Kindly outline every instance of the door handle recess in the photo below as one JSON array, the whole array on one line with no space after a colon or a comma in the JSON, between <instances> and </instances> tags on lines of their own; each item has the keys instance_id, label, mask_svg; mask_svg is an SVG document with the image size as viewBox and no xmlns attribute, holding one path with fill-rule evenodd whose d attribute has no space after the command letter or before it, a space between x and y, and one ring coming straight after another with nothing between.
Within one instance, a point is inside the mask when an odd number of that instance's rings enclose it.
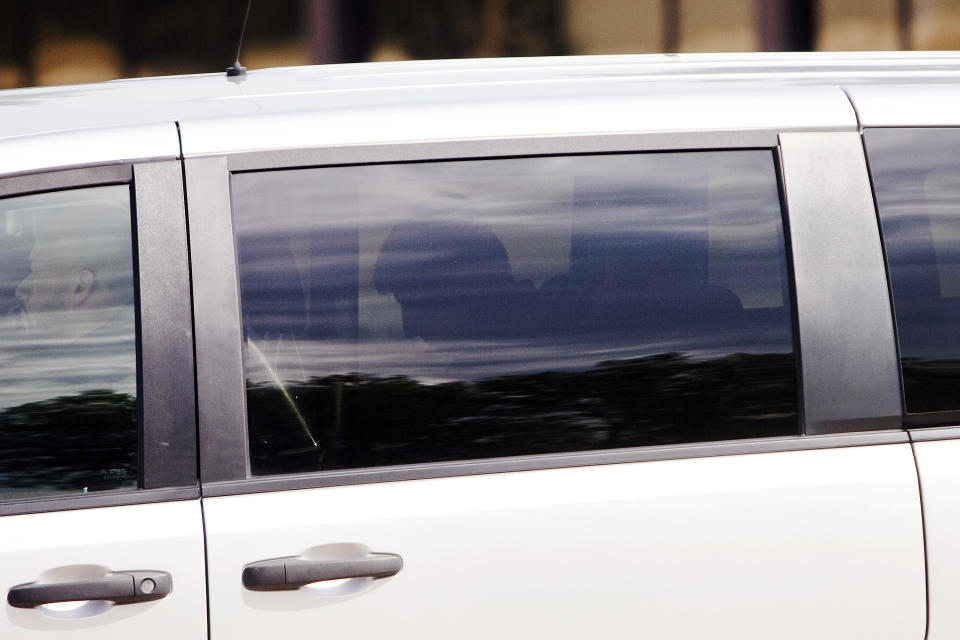
<instances>
[{"instance_id":1,"label":"door handle recess","mask_svg":"<svg viewBox=\"0 0 960 640\"><path fill-rule=\"evenodd\" d=\"M242 581L245 588L255 591L271 591L294 590L311 583L352 578L383 578L395 575L402 569L403 563L400 555L385 553L376 553L364 558L337 560L307 560L296 557L287 557L260 561L246 565L243 570Z\"/></svg>"},{"instance_id":2,"label":"door handle recess","mask_svg":"<svg viewBox=\"0 0 960 640\"><path fill-rule=\"evenodd\" d=\"M14 586L9 590L7 600L9 605L18 608L34 608L41 605L65 602L96 600L112 601L116 605L130 604L161 599L172 591L172 580L169 573L160 571L127 571L112 573L102 577L67 582L49 583L30 583Z\"/></svg>"}]
</instances>

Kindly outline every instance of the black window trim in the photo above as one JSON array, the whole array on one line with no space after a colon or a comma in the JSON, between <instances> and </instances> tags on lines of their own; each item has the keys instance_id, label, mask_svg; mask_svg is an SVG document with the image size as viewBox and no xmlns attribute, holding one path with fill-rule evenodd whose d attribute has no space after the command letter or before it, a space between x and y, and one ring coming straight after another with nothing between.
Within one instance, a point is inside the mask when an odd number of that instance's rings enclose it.
<instances>
[{"instance_id":1,"label":"black window trim","mask_svg":"<svg viewBox=\"0 0 960 640\"><path fill-rule=\"evenodd\" d=\"M332 487L356 484L364 484L553 469L709 457L899 444L910 443L910 435L901 429L870 432L828 434L807 436L783 436L769 438L576 452L380 467L268 476L256 476L246 479L205 483L202 488L204 497L211 497L286 490Z\"/></svg>"},{"instance_id":2,"label":"black window trim","mask_svg":"<svg viewBox=\"0 0 960 640\"><path fill-rule=\"evenodd\" d=\"M199 487L188 487L153 489L143 489L135 491L111 492L109 491L78 496L50 497L0 503L0 517L7 516L105 507L122 506L196 499L200 497Z\"/></svg>"},{"instance_id":3,"label":"black window trim","mask_svg":"<svg viewBox=\"0 0 960 640\"><path fill-rule=\"evenodd\" d=\"M817 132L785 132L780 138L795 279L799 333L803 361L804 421L806 434L903 429L902 409L893 323L876 215L860 135L856 132Z\"/></svg>"},{"instance_id":4,"label":"black window trim","mask_svg":"<svg viewBox=\"0 0 960 640\"><path fill-rule=\"evenodd\" d=\"M0 503L0 516L8 515L198 498L193 338L182 169L180 160L162 160L41 171L0 178L0 198L79 188L129 184L133 189L132 213L136 222L133 235L135 249L135 281L138 293L137 318L138 332L137 347L138 399L141 444L138 489L56 497L30 498Z\"/></svg>"},{"instance_id":5,"label":"black window trim","mask_svg":"<svg viewBox=\"0 0 960 640\"><path fill-rule=\"evenodd\" d=\"M888 130L906 131L917 130L949 130L960 131L960 127L953 125L938 125L910 126L870 126L861 128L861 139L868 169L871 189L883 253L884 265L891 311L894 321L894 332L896 343L898 368L897 369L901 390L901 404L904 428L910 429L914 441L949 439L955 437L960 438L960 428L953 425L960 425L960 409L952 410L907 413L900 349L899 332L892 288L892 281L886 246L882 239L882 226L880 222L879 201L873 171L871 167L868 140L871 131Z\"/></svg>"},{"instance_id":6,"label":"black window trim","mask_svg":"<svg viewBox=\"0 0 960 640\"><path fill-rule=\"evenodd\" d=\"M817 434L714 443L516 457L354 470L315 472L293 476L251 476L249 465L237 261L230 196L230 180L233 173L354 165L561 155L660 152L769 150L779 173L784 171L777 130L726 132L693 132L576 136L362 145L263 151L184 159L189 207L204 209L204 219L190 218L191 255L194 276L200 436L201 485L204 496L348 484L652 460L908 442L907 433L863 420L855 426L838 422ZM791 241L783 178L778 175L786 245ZM795 341L798 346L796 284L792 279L790 285ZM802 351L797 348L798 395L800 391ZM804 402L801 394L800 417L802 422Z\"/></svg>"}]
</instances>

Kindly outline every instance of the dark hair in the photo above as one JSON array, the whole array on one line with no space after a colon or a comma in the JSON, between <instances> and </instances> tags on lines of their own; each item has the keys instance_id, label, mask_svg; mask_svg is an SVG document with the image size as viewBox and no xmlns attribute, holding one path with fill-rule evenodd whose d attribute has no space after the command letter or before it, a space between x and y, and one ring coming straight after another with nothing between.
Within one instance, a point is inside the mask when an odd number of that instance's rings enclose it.
<instances>
[{"instance_id":1,"label":"dark hair","mask_svg":"<svg viewBox=\"0 0 960 640\"><path fill-rule=\"evenodd\" d=\"M379 293L402 297L405 293L428 292L434 294L445 291L465 293L513 282L513 277L506 250L489 225L479 224L417 221L400 223L394 227L384 243L374 270L373 283Z\"/></svg>"}]
</instances>

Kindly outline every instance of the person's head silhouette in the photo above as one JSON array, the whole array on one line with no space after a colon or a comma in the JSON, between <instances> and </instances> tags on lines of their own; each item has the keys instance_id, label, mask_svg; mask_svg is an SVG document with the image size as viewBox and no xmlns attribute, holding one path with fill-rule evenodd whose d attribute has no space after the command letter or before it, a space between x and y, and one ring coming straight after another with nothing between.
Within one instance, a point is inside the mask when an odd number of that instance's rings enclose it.
<instances>
[{"instance_id":1,"label":"person's head silhouette","mask_svg":"<svg viewBox=\"0 0 960 640\"><path fill-rule=\"evenodd\" d=\"M374 285L381 294L392 294L402 307L404 332L406 336L434 340L488 337L503 325L504 296L516 288L507 253L502 243L489 226L481 224L418 221L402 223L394 227L383 246L374 271Z\"/></svg>"},{"instance_id":2,"label":"person's head silhouette","mask_svg":"<svg viewBox=\"0 0 960 640\"><path fill-rule=\"evenodd\" d=\"M118 207L85 205L51 214L37 227L35 244L30 254L30 271L16 289L26 328L55 332L65 337L86 335L108 321L118 309L133 304L133 278L129 213Z\"/></svg>"}]
</instances>

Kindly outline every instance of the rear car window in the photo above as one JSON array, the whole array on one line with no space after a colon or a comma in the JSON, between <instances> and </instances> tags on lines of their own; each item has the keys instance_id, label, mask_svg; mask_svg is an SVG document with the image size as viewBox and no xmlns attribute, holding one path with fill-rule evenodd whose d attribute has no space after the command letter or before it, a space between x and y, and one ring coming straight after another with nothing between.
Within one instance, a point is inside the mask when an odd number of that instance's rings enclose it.
<instances>
[{"instance_id":1,"label":"rear car window","mask_svg":"<svg viewBox=\"0 0 960 640\"><path fill-rule=\"evenodd\" d=\"M960 307L960 161L955 156L960 140L960 129L869 129L864 135L877 202L888 269L898 337L906 413L940 412L960 409Z\"/></svg>"},{"instance_id":2,"label":"rear car window","mask_svg":"<svg viewBox=\"0 0 960 640\"><path fill-rule=\"evenodd\" d=\"M545 157L332 167L234 174L232 190L245 338L245 367L251 466L254 474L276 474L798 434L796 374L789 282L774 157L770 150Z\"/></svg>"},{"instance_id":3,"label":"rear car window","mask_svg":"<svg viewBox=\"0 0 960 640\"><path fill-rule=\"evenodd\" d=\"M0 499L16 499L137 488L138 448L137 362L130 190L126 185L69 190L0 199L0 437Z\"/></svg>"}]
</instances>

